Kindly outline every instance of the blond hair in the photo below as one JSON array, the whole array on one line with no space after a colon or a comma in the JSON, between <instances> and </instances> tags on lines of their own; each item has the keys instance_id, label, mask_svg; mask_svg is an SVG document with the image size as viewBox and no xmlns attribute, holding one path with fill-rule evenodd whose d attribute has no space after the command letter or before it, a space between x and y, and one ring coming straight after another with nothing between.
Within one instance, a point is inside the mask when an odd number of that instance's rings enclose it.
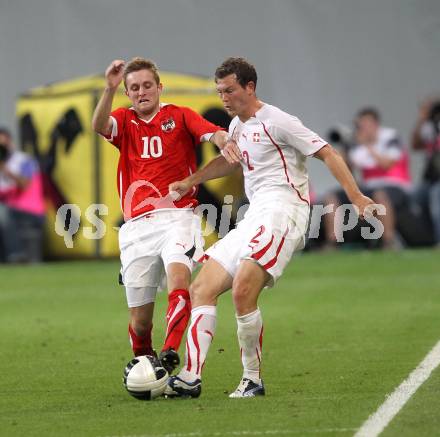
<instances>
[{"instance_id":1,"label":"blond hair","mask_svg":"<svg viewBox=\"0 0 440 437\"><path fill-rule=\"evenodd\" d=\"M155 62L151 60L140 57L135 57L130 61L129 61L124 70L123 77L125 88L127 88L126 81L127 76L131 73L137 71L143 70L147 70L151 71L158 86L160 83L160 78L157 66Z\"/></svg>"}]
</instances>

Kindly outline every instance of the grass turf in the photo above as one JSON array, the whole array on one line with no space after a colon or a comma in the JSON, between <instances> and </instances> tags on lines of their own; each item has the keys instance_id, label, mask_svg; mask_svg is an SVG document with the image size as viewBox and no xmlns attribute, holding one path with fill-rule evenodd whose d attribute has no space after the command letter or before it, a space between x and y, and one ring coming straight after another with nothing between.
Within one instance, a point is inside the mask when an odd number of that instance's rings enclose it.
<instances>
[{"instance_id":1,"label":"grass turf","mask_svg":"<svg viewBox=\"0 0 440 437\"><path fill-rule=\"evenodd\" d=\"M396 253L364 252L322 254L308 254L296 257L274 289L263 292L260 303L265 325L263 373L267 394L265 398L231 401L226 394L235 388L242 374L236 340L234 314L230 294L220 298L217 331L205 368L202 397L194 400L157 400L150 402L137 401L129 396L122 387L122 371L131 354L127 339L127 313L123 289L116 284L119 263L96 261L46 264L39 266L0 267L0 333L0 436L162 436L185 437L235 435L301 435L320 434L349 437L417 365L440 338L440 252L427 250ZM439 408L440 369L437 369L385 430L384 436L433 436L440 430ZM158 297L155 322L155 346L159 349L163 338L166 297L162 292Z\"/></svg>"}]
</instances>

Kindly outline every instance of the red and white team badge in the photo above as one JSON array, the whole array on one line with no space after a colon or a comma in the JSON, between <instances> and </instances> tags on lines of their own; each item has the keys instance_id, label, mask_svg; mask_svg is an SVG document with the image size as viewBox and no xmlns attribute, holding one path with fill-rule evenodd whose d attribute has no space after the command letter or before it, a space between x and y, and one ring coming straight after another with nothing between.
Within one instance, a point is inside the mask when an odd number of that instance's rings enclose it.
<instances>
[{"instance_id":1,"label":"red and white team badge","mask_svg":"<svg viewBox=\"0 0 440 437\"><path fill-rule=\"evenodd\" d=\"M254 132L253 135L253 142L256 143L260 142L260 133L258 132Z\"/></svg>"},{"instance_id":2,"label":"red and white team badge","mask_svg":"<svg viewBox=\"0 0 440 437\"><path fill-rule=\"evenodd\" d=\"M176 127L175 122L173 118L169 118L168 120L163 121L161 125L161 129L165 132L170 132Z\"/></svg>"}]
</instances>

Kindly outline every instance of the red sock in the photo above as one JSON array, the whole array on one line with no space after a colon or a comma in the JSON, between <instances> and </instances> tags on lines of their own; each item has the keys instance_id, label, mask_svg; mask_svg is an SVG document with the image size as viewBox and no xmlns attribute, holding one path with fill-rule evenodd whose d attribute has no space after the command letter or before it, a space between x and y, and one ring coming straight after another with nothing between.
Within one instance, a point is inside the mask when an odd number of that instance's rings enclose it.
<instances>
[{"instance_id":1,"label":"red sock","mask_svg":"<svg viewBox=\"0 0 440 437\"><path fill-rule=\"evenodd\" d=\"M182 289L177 289L168 294L168 298L169 302L166 319L167 319L167 328L165 341L162 351L171 348L178 351L182 339L189 321L191 313L191 309L190 296L188 290Z\"/></svg>"},{"instance_id":2,"label":"red sock","mask_svg":"<svg viewBox=\"0 0 440 437\"><path fill-rule=\"evenodd\" d=\"M152 323L150 328L144 337L138 336L132 328L130 323L128 329L130 342L135 357L142 355L155 355L152 346L152 335L151 337L152 329Z\"/></svg>"}]
</instances>

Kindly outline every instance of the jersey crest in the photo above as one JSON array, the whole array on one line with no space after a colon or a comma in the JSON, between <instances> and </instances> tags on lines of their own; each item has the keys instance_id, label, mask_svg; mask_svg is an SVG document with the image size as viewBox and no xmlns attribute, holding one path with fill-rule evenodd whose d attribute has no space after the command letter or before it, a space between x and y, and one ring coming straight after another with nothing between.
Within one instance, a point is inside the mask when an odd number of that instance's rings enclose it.
<instances>
[{"instance_id":1,"label":"jersey crest","mask_svg":"<svg viewBox=\"0 0 440 437\"><path fill-rule=\"evenodd\" d=\"M173 118L168 118L170 119L163 121L161 124L161 130L168 133L175 129L175 122Z\"/></svg>"}]
</instances>

